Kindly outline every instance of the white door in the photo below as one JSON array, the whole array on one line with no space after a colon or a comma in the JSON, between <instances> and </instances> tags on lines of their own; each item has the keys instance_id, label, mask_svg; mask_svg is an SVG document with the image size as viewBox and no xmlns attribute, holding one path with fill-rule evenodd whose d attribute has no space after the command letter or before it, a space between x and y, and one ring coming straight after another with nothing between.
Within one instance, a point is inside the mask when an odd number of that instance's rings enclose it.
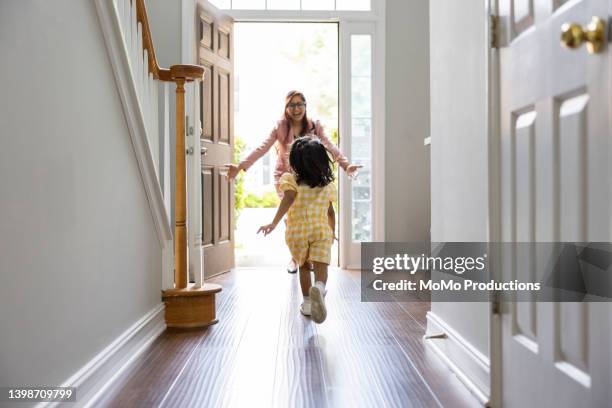
<instances>
[{"instance_id":1,"label":"white door","mask_svg":"<svg viewBox=\"0 0 612 408\"><path fill-rule=\"evenodd\" d=\"M499 0L499 12L504 43L500 51L500 217L500 234L503 242L611 241L612 183L612 164L610 124L611 108L610 98L611 56L608 45L598 54L588 54L585 45L573 50L560 46L560 36L563 23L575 22L585 27L594 16L599 16L608 24L612 0ZM612 340L610 336L612 309L609 303L571 303L518 302L503 304L501 320L502 406L508 407L612 407L611 380L610 376ZM519 280L543 279L525 266L524 257L513 257L503 269Z\"/></svg>"}]
</instances>

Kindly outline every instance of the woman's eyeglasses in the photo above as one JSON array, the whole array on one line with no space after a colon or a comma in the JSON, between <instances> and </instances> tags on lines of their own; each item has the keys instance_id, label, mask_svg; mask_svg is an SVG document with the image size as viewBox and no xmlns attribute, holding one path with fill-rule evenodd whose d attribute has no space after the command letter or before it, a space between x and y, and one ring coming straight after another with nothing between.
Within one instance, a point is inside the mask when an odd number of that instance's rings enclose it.
<instances>
[{"instance_id":1,"label":"woman's eyeglasses","mask_svg":"<svg viewBox=\"0 0 612 408\"><path fill-rule=\"evenodd\" d=\"M303 109L306 107L306 103L302 102L298 103L289 103L287 106L288 109L292 110L299 109Z\"/></svg>"}]
</instances>

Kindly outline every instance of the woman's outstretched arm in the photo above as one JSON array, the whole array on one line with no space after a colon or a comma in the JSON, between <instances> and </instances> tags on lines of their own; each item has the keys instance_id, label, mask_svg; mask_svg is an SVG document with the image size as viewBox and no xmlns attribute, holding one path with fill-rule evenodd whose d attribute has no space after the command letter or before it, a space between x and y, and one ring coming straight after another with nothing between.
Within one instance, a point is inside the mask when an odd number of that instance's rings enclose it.
<instances>
[{"instance_id":1,"label":"woman's outstretched arm","mask_svg":"<svg viewBox=\"0 0 612 408\"><path fill-rule=\"evenodd\" d=\"M238 174L240 170L246 171L260 158L267 153L269 149L273 146L277 139L277 135L278 127L275 127L271 132L269 136L255 149L244 159L237 165L233 164L227 164L228 169L228 173L227 178L231 180L235 178Z\"/></svg>"},{"instance_id":2,"label":"woman's outstretched arm","mask_svg":"<svg viewBox=\"0 0 612 408\"><path fill-rule=\"evenodd\" d=\"M325 147L332 155L334 159L338 162L339 166L345 170L347 174L352 175L356 170L364 166L351 164L344 154L340 150L326 135L321 124L317 121L315 124L315 133Z\"/></svg>"}]
</instances>

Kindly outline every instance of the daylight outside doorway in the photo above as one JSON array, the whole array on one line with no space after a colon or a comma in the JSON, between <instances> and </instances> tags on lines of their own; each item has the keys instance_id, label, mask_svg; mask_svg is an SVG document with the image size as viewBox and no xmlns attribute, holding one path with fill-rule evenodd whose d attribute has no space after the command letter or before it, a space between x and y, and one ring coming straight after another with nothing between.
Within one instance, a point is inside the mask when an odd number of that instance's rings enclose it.
<instances>
[{"instance_id":1,"label":"daylight outside doorway","mask_svg":"<svg viewBox=\"0 0 612 408\"><path fill-rule=\"evenodd\" d=\"M301 90L307 98L307 114L312 119L319 120L323 125L327 135L334 143L338 144L338 23L289 23L237 22L234 29L235 73L234 101L235 117L235 159L240 160L265 140L276 123L283 115L285 95L291 90ZM236 225L235 242L237 267L286 266L290 258L289 252L284 242L284 223L280 223L276 230L267 237L255 234L259 226L271 222L279 202L275 191L273 175L277 152L273 148L245 173L241 172L236 182ZM338 246L336 241L332 250L332 265L338 265Z\"/></svg>"}]
</instances>

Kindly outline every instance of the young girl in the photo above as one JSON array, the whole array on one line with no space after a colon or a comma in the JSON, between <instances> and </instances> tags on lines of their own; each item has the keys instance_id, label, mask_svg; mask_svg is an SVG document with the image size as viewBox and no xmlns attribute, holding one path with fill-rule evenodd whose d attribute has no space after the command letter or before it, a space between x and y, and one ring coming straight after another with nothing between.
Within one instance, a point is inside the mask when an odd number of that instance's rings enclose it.
<instances>
[{"instance_id":1,"label":"young girl","mask_svg":"<svg viewBox=\"0 0 612 408\"><path fill-rule=\"evenodd\" d=\"M292 172L281 175L279 188L284 194L276 214L272 223L263 226L258 230L268 236L288 211L285 239L291 253L299 266L300 284L304 300L300 308L301 313L312 318L318 324L326 319L326 309L324 300L328 266L330 262L331 248L335 234L335 213L332 203L336 200L337 192L335 187L331 161L323 144L317 138L306 137L295 140L291 149L289 159ZM314 268L315 284L311 286L310 262Z\"/></svg>"}]
</instances>

